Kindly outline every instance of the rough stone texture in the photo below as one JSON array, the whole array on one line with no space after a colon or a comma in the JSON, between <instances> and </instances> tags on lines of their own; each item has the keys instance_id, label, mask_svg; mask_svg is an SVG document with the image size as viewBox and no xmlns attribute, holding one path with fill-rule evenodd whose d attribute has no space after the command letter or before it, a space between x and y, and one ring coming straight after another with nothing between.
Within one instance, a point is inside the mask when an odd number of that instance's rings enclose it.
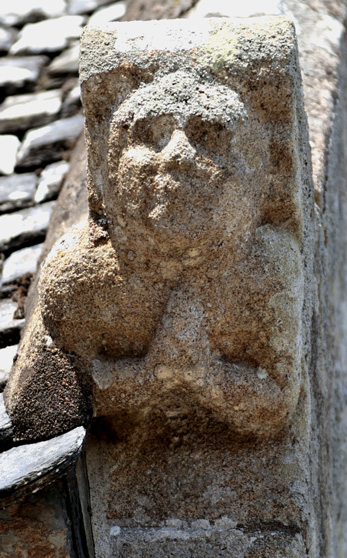
<instances>
[{"instance_id":1,"label":"rough stone texture","mask_svg":"<svg viewBox=\"0 0 347 558\"><path fill-rule=\"evenodd\" d=\"M189 556L197 556L201 558L207 558L214 556L245 558L259 558L267 556L279 558L302 558L306 554L304 541L299 535L293 540L274 531L267 536L260 532L245 533L229 526L220 526L217 519L215 527L211 527L208 521L202 519L201 523L208 523L201 527L181 529L169 527L157 529L122 529L115 527L111 528L111 538L113 543L110 556L116 558L120 557L125 558L159 558Z\"/></svg>"},{"instance_id":2,"label":"rough stone texture","mask_svg":"<svg viewBox=\"0 0 347 558\"><path fill-rule=\"evenodd\" d=\"M36 558L81 558L93 556L88 514L81 503L86 487L86 478L81 453L86 432L83 428L78 428L45 442L12 448L3 452L0 456L2 474L0 482L0 556L32 556ZM0 439L2 422L0 417ZM0 395L0 416L2 408Z\"/></svg>"},{"instance_id":3,"label":"rough stone texture","mask_svg":"<svg viewBox=\"0 0 347 558\"><path fill-rule=\"evenodd\" d=\"M345 528L347 523L346 494L346 392L346 305L345 200L347 168L345 148L346 96L346 46L340 30L346 16L345 1L310 1L280 3L286 14L290 3L299 37L306 107L310 126L317 202L316 213L318 224L315 273L311 278L314 287L316 277L318 297L314 308L313 325L314 348L310 366L311 390L306 404L304 394L293 417L292 436L256 446L251 439L240 441L213 426L212 417L202 420L201 407L196 409L196 420L183 409L167 418L164 414L135 416L125 414L110 420L97 419L88 447L95 530L100 538L97 550L100 556L111 556L121 544L122 555L146 555L169 527L173 536L155 547L155 556L164 551L162 546L175 544L175 534L188 537L201 529L214 531L219 520L201 503L201 522L196 526L196 498L190 496L202 490L216 517L218 506L230 505L232 519L225 519L224 530L234 532L235 540L254 538L253 545L246 553L247 558L276 556L343 557L347 555ZM45 248L75 220L70 207L80 208L80 201L85 199L77 171L75 186L68 180ZM298 509L308 509L314 503L304 549L296 521ZM287 496L289 483L295 495L293 506ZM221 3L211 2L210 13L220 10ZM262 3L254 7L266 12L268 3ZM296 433L307 432L307 444ZM304 408L302 419L296 421L297 413ZM248 2L235 7L239 10L247 8ZM219 435L222 443L210 446ZM41 408L43 422L48 410ZM272 523L274 516L284 523ZM162 519L163 509L170 519ZM302 458L296 460L300 448ZM221 455L226 462L220 466Z\"/></svg>"},{"instance_id":4,"label":"rough stone texture","mask_svg":"<svg viewBox=\"0 0 347 558\"><path fill-rule=\"evenodd\" d=\"M1 510L0 511L0 556L8 557L31 556L37 558L76 558L71 544L72 536L61 486L54 486L34 494Z\"/></svg>"}]
</instances>

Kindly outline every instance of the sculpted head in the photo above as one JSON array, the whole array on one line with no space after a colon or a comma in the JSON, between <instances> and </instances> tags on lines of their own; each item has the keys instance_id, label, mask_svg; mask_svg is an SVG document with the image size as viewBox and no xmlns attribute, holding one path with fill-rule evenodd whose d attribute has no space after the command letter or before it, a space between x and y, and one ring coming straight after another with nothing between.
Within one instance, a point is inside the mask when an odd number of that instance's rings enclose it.
<instances>
[{"instance_id":1,"label":"sculpted head","mask_svg":"<svg viewBox=\"0 0 347 558\"><path fill-rule=\"evenodd\" d=\"M206 247L217 241L246 233L240 223L249 221L253 214L249 207L240 208L244 194L244 186L240 181L237 170L243 155L238 152L242 135L249 136L247 111L238 94L224 85L205 82L193 74L178 71L159 77L149 84L144 84L125 100L113 115L110 129L108 155L108 182L104 187L104 203L119 243L125 238L129 241L132 229L136 228L136 237L146 238L162 252L179 253L189 247ZM253 162L245 160L244 168L249 169ZM136 250L136 246L130 246L125 241L127 249Z\"/></svg>"}]
</instances>

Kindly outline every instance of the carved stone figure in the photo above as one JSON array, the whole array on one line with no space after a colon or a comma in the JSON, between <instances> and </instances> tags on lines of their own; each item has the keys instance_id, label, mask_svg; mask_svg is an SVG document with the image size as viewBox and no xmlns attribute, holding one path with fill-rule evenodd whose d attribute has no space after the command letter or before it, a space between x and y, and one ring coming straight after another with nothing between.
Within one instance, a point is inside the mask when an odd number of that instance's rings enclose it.
<instances>
[{"instance_id":1,"label":"carved stone figure","mask_svg":"<svg viewBox=\"0 0 347 558\"><path fill-rule=\"evenodd\" d=\"M315 522L312 501L308 502L310 440L309 436L312 297L312 183L293 24L283 18L252 18L250 22L225 20L144 22L85 29L81 44L81 79L88 157L88 214L56 242L42 266L29 321L5 396L16 440L46 439L82 424L88 426L85 451L92 510L91 519L96 557L150 558L196 556L200 557L306 556L308 526Z\"/></svg>"},{"instance_id":2,"label":"carved stone figure","mask_svg":"<svg viewBox=\"0 0 347 558\"><path fill-rule=\"evenodd\" d=\"M145 39L134 23L118 36L118 28L86 30L82 47L81 71L89 158L89 218L56 242L40 275L38 315L30 322L5 399L19 437L50 436L87 420L92 404L94 416L107 416L130 411L147 412L159 406L164 410L180 405L207 410L242 435L274 434L290 419L299 399L303 349L304 258L303 219L306 186L297 118L302 118L297 105L298 78L290 63L296 52L290 25L282 19L274 24L288 47L271 58L262 50L250 69L245 62L246 42L243 35L253 34L252 40L274 31L267 23L252 28L212 19L189 34L185 22L173 22L167 45L159 50L156 23L147 24ZM24 411L29 399L34 412Z\"/></svg>"}]
</instances>

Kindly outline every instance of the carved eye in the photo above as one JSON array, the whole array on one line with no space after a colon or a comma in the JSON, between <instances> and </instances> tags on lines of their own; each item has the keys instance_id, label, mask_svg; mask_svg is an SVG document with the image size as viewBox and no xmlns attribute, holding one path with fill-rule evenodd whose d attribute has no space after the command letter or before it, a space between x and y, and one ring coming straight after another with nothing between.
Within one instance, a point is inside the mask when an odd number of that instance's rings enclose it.
<instances>
[{"instance_id":1,"label":"carved eye","mask_svg":"<svg viewBox=\"0 0 347 558\"><path fill-rule=\"evenodd\" d=\"M169 115L164 115L154 118L146 118L137 121L133 129L133 137L134 143L143 145L159 153L169 142L175 126L175 120Z\"/></svg>"},{"instance_id":2,"label":"carved eye","mask_svg":"<svg viewBox=\"0 0 347 558\"><path fill-rule=\"evenodd\" d=\"M193 117L188 122L185 129L186 135L191 145L196 149L197 153L208 157L218 161L225 159L225 158L229 152L229 146L231 138L231 133L221 123L204 121L197 117Z\"/></svg>"}]
</instances>

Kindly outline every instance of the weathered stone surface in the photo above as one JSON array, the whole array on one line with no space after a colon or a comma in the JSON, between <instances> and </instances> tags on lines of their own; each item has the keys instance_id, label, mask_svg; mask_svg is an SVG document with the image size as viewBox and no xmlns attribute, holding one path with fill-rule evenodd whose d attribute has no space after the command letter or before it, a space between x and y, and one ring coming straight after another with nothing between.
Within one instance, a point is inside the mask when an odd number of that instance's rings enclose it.
<instances>
[{"instance_id":1,"label":"weathered stone surface","mask_svg":"<svg viewBox=\"0 0 347 558\"><path fill-rule=\"evenodd\" d=\"M126 9L126 2L119 1L115 3L103 8L101 8L94 13L88 20L88 25L103 25L110 22L119 20L125 15Z\"/></svg>"},{"instance_id":2,"label":"weathered stone surface","mask_svg":"<svg viewBox=\"0 0 347 558\"><path fill-rule=\"evenodd\" d=\"M0 107L0 133L13 132L17 130L28 130L29 128L42 126L56 119L62 104L60 90L51 90L37 93L27 94L8 97Z\"/></svg>"},{"instance_id":3,"label":"weathered stone surface","mask_svg":"<svg viewBox=\"0 0 347 558\"><path fill-rule=\"evenodd\" d=\"M9 299L0 299L0 346L5 347L9 345L18 343L19 339L19 333L24 324L24 319L15 319L14 316L18 304Z\"/></svg>"},{"instance_id":4,"label":"weathered stone surface","mask_svg":"<svg viewBox=\"0 0 347 558\"><path fill-rule=\"evenodd\" d=\"M66 50L59 56L55 58L49 66L48 70L51 74L72 73L77 73L78 69L79 45L80 44L76 44L70 48Z\"/></svg>"},{"instance_id":5,"label":"weathered stone surface","mask_svg":"<svg viewBox=\"0 0 347 558\"><path fill-rule=\"evenodd\" d=\"M20 142L17 137L13 135L6 135L0 135L0 174L7 175L11 175L14 170L17 158L17 152L20 145Z\"/></svg>"},{"instance_id":6,"label":"weathered stone surface","mask_svg":"<svg viewBox=\"0 0 347 558\"><path fill-rule=\"evenodd\" d=\"M61 50L67 46L70 39L76 39L81 35L84 18L81 16L64 16L59 18L26 25L19 34L19 38L12 46L10 50L11 54L27 53L32 54L37 54L45 52L55 52Z\"/></svg>"},{"instance_id":7,"label":"weathered stone surface","mask_svg":"<svg viewBox=\"0 0 347 558\"><path fill-rule=\"evenodd\" d=\"M64 0L44 0L44 2L36 0L11 0L11 2L4 2L0 9L0 23L9 26L16 26L27 22L50 17L55 17L63 15L65 10L65 4Z\"/></svg>"},{"instance_id":8,"label":"weathered stone surface","mask_svg":"<svg viewBox=\"0 0 347 558\"><path fill-rule=\"evenodd\" d=\"M54 202L46 202L46 203L11 213L0 216L0 251L11 251L25 243L32 242L41 240L47 229L52 211L54 206Z\"/></svg>"},{"instance_id":9,"label":"weathered stone surface","mask_svg":"<svg viewBox=\"0 0 347 558\"><path fill-rule=\"evenodd\" d=\"M60 190L63 180L69 169L69 164L65 161L59 161L59 162L48 165L42 172L40 177L35 195L35 202L40 203L51 199L56 198Z\"/></svg>"},{"instance_id":10,"label":"weathered stone surface","mask_svg":"<svg viewBox=\"0 0 347 558\"><path fill-rule=\"evenodd\" d=\"M62 475L76 460L81 451L85 439L86 431L82 426L62 435L46 441L16 447L0 454L0 465L2 473L0 480L0 498L6 498L21 490L28 492L28 491L48 483L52 477L56 478Z\"/></svg>"},{"instance_id":11,"label":"weathered stone surface","mask_svg":"<svg viewBox=\"0 0 347 558\"><path fill-rule=\"evenodd\" d=\"M9 377L14 358L17 353L18 348L18 344L14 344L16 345L11 345L7 347L0 349L0 391L3 391Z\"/></svg>"},{"instance_id":12,"label":"weathered stone surface","mask_svg":"<svg viewBox=\"0 0 347 558\"><path fill-rule=\"evenodd\" d=\"M34 274L37 266L37 261L42 251L43 243L25 248L23 248L12 253L4 262L2 276L2 283L6 284L10 283L23 276L24 274L29 273Z\"/></svg>"},{"instance_id":13,"label":"weathered stone surface","mask_svg":"<svg viewBox=\"0 0 347 558\"><path fill-rule=\"evenodd\" d=\"M34 173L25 173L21 174L13 174L10 176L0 178L0 213L11 211L30 205L33 203L37 182L38 184L38 176Z\"/></svg>"},{"instance_id":14,"label":"weathered stone surface","mask_svg":"<svg viewBox=\"0 0 347 558\"><path fill-rule=\"evenodd\" d=\"M44 56L28 56L26 57L7 57L0 60L0 88L8 93L12 93L17 90L29 85L34 84L38 79L41 69L48 59Z\"/></svg>"},{"instance_id":15,"label":"weathered stone surface","mask_svg":"<svg viewBox=\"0 0 347 558\"><path fill-rule=\"evenodd\" d=\"M45 163L60 160L64 152L72 148L83 128L84 118L80 113L72 117L59 120L52 123L46 126L29 131L25 136L17 155L17 168L39 166Z\"/></svg>"}]
</instances>

